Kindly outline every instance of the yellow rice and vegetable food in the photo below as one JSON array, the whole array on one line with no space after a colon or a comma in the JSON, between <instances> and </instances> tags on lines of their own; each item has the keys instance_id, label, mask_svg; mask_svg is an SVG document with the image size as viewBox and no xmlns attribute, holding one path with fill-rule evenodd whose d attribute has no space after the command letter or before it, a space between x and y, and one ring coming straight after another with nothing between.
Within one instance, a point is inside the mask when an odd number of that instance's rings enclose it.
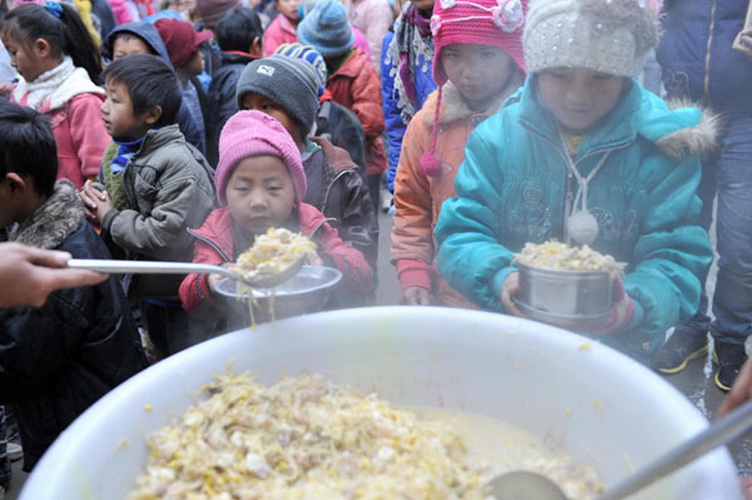
<instances>
[{"instance_id":1,"label":"yellow rice and vegetable food","mask_svg":"<svg viewBox=\"0 0 752 500\"><path fill-rule=\"evenodd\" d=\"M557 270L584 271L604 271L614 278L623 276L625 264L618 262L611 256L600 253L585 245L579 247L571 246L555 240L551 240L541 244L526 243L523 250L515 255L514 262L530 267Z\"/></svg>"},{"instance_id":2,"label":"yellow rice and vegetable food","mask_svg":"<svg viewBox=\"0 0 752 500\"><path fill-rule=\"evenodd\" d=\"M316 258L316 246L310 239L298 233L294 233L284 228L269 228L265 234L257 236L251 248L239 255L237 262L233 269L249 281L253 281L262 277L283 272L305 256L309 261Z\"/></svg>"},{"instance_id":3,"label":"yellow rice and vegetable food","mask_svg":"<svg viewBox=\"0 0 752 500\"><path fill-rule=\"evenodd\" d=\"M148 438L149 454L144 473L136 480L136 489L128 496L132 500L161 499L243 500L258 499L485 499L484 484L498 469L492 469L486 461L472 454L452 427L441 420L421 419L414 412L395 408L373 394L363 395L346 386L335 385L319 376L288 377L269 387L254 382L248 374L216 376L216 380L204 388L208 398L187 410L177 424L159 430ZM537 456L505 467L537 469L561 484L572 498L592 498L604 489L591 468L576 465L564 456L541 457Z\"/></svg>"}]
</instances>

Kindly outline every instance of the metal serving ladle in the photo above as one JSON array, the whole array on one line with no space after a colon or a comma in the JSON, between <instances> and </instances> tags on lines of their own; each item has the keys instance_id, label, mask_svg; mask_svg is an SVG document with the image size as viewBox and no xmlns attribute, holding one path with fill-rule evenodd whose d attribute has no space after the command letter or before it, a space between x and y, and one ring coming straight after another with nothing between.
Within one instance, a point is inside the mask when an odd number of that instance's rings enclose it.
<instances>
[{"instance_id":1,"label":"metal serving ladle","mask_svg":"<svg viewBox=\"0 0 752 500\"><path fill-rule=\"evenodd\" d=\"M712 424L708 428L691 439L659 457L648 465L627 477L608 491L598 496L595 500L621 500L673 472L699 457L721 445L726 444L752 428L752 399ZM489 495L498 500L568 500L561 489L550 479L544 475L529 471L514 471L494 477L488 484Z\"/></svg>"},{"instance_id":2,"label":"metal serving ladle","mask_svg":"<svg viewBox=\"0 0 752 500\"><path fill-rule=\"evenodd\" d=\"M102 273L115 274L187 274L192 273L219 274L241 282L252 288L272 288L285 282L294 276L301 268L306 260L304 255L285 269L277 273L260 274L252 279L248 279L240 273L232 269L219 266L203 264L179 262L124 260L86 259L72 259L68 261L68 268L85 269Z\"/></svg>"}]
</instances>

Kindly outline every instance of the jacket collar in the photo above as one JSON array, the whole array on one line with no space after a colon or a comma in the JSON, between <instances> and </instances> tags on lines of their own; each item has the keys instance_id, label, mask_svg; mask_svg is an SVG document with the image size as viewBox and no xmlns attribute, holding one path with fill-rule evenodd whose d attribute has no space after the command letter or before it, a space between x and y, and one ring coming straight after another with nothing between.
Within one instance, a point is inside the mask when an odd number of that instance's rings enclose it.
<instances>
[{"instance_id":1,"label":"jacket collar","mask_svg":"<svg viewBox=\"0 0 752 500\"><path fill-rule=\"evenodd\" d=\"M707 154L716 148L720 120L718 116L687 102L667 103L662 99L643 88L636 80L630 78L629 87L616 108L595 131L583 141L580 150L587 151L620 147L636 140L638 136L654 144L665 154L678 161L689 155L701 156ZM555 120L542 103L537 88L537 77L533 74L527 78L523 87L503 105L506 106L518 103L520 107L520 120L522 125L558 145L560 142Z\"/></svg>"},{"instance_id":2,"label":"jacket collar","mask_svg":"<svg viewBox=\"0 0 752 500\"><path fill-rule=\"evenodd\" d=\"M480 112L470 109L465 100L453 84L449 81L445 83L442 89L442 95L441 108L439 118L439 124L444 125L461 120L463 121L475 116L480 116L487 117L495 113L499 110L506 99L518 89L525 79L521 74L517 73L510 80L506 87L489 106L484 112ZM435 91L430 94L423 107L428 111L423 116L426 126L432 127L434 120L438 91Z\"/></svg>"},{"instance_id":3,"label":"jacket collar","mask_svg":"<svg viewBox=\"0 0 752 500\"><path fill-rule=\"evenodd\" d=\"M170 142L180 139L185 140L177 124L170 125L152 129L148 131L136 155L142 155L160 148L161 147Z\"/></svg>"},{"instance_id":4,"label":"jacket collar","mask_svg":"<svg viewBox=\"0 0 752 500\"><path fill-rule=\"evenodd\" d=\"M207 243L227 262L232 262L234 250L233 245L233 235L232 231L233 221L230 211L228 207L214 209L200 228L195 230L189 229L187 230L190 235ZM301 203L299 209L300 233L312 239L318 230L326 221L326 217L316 208L306 203Z\"/></svg>"},{"instance_id":5,"label":"jacket collar","mask_svg":"<svg viewBox=\"0 0 752 500\"><path fill-rule=\"evenodd\" d=\"M9 235L11 240L31 246L46 249L54 249L58 247L72 234L80 227L84 217L84 212L75 187L68 179L61 179L56 183L53 195L31 215L17 226Z\"/></svg>"}]
</instances>

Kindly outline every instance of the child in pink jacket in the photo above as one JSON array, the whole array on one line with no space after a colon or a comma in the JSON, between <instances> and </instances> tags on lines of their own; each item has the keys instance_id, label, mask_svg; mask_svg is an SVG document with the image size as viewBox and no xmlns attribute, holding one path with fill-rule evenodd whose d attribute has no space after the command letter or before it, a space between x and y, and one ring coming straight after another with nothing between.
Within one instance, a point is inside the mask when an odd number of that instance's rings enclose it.
<instances>
[{"instance_id":1,"label":"child in pink jacket","mask_svg":"<svg viewBox=\"0 0 752 500\"><path fill-rule=\"evenodd\" d=\"M199 230L189 231L196 238L193 262L223 266L235 262L240 254L252 246L255 237L266 232L271 227L284 227L294 232L299 232L316 242L319 256L324 265L339 269L344 275L334 291L334 300L339 295L368 294L372 288L373 272L361 252L346 245L319 210L301 201L305 197L307 181L299 150L291 136L277 120L259 111L240 111L231 117L223 129L220 139L220 157L215 176L217 192L223 207L213 211ZM216 294L215 288L222 275L189 274L180 285L180 296L185 310L203 317L226 318L232 300ZM226 325L217 325L214 332L226 331Z\"/></svg>"},{"instance_id":2,"label":"child in pink jacket","mask_svg":"<svg viewBox=\"0 0 752 500\"><path fill-rule=\"evenodd\" d=\"M79 189L87 179L95 179L109 138L99 110L104 100L104 91L96 85L102 68L95 44L75 9L66 4L47 2L44 6L28 4L17 7L8 13L2 26L2 40L12 58L12 63L19 73L19 81L12 93L11 100L49 115L57 147L58 165L58 178L68 178ZM37 47L39 39L45 41L50 50L39 52Z\"/></svg>"}]
</instances>

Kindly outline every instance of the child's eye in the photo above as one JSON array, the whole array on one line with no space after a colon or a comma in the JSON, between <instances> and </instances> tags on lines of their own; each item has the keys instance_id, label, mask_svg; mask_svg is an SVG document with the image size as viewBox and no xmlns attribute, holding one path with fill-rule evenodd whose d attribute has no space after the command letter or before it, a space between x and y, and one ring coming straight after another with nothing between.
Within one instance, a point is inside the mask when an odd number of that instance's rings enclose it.
<instances>
[{"instance_id":1,"label":"child's eye","mask_svg":"<svg viewBox=\"0 0 752 500\"><path fill-rule=\"evenodd\" d=\"M614 77L615 76L610 74L604 73L599 73L594 75L594 79L599 80L608 80Z\"/></svg>"},{"instance_id":2,"label":"child's eye","mask_svg":"<svg viewBox=\"0 0 752 500\"><path fill-rule=\"evenodd\" d=\"M274 192L278 192L278 191L282 190L282 187L278 186L269 186L267 189L270 191Z\"/></svg>"},{"instance_id":3,"label":"child's eye","mask_svg":"<svg viewBox=\"0 0 752 500\"><path fill-rule=\"evenodd\" d=\"M495 52L491 51L484 51L481 55L482 58L486 59L490 59L494 57L495 56Z\"/></svg>"}]
</instances>

